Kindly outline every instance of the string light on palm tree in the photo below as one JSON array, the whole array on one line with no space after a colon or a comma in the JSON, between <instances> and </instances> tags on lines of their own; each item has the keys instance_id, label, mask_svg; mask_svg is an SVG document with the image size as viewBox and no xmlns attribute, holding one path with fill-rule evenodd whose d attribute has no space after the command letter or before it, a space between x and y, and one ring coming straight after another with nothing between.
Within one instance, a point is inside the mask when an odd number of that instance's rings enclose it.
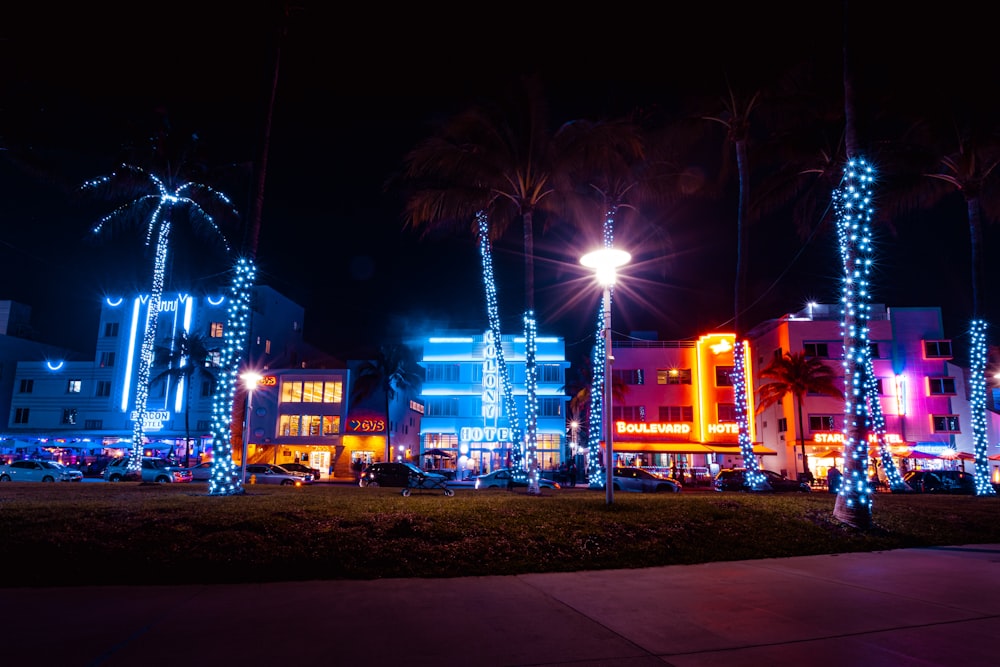
<instances>
[{"instance_id":1,"label":"string light on palm tree","mask_svg":"<svg viewBox=\"0 0 1000 667\"><path fill-rule=\"evenodd\" d=\"M155 233L156 239L151 290L138 362L133 419L132 448L129 469L139 472L143 450L150 375L166 268L173 211L184 210L193 224L206 227L214 238L221 241L227 254L230 250L229 244L206 207L212 204L220 205L236 218L238 214L227 196L204 184L188 181L178 185L133 165L122 165L121 169L109 175L86 181L80 188L85 191L109 191L113 195L119 191L127 193L129 199L100 220L92 230L95 235L102 234L112 221L137 216L144 220L146 228L145 245L149 246Z\"/></svg>"},{"instance_id":2,"label":"string light on palm tree","mask_svg":"<svg viewBox=\"0 0 1000 667\"><path fill-rule=\"evenodd\" d=\"M614 466L611 382L611 367L613 360L611 336L611 303L612 291L617 279L617 269L627 264L631 259L631 255L626 251L609 247L605 247L582 256L581 262L584 266L594 269L598 282L603 288L604 354L604 405L603 416L605 436L604 481L606 492L606 504L613 504L613 478Z\"/></svg>"}]
</instances>

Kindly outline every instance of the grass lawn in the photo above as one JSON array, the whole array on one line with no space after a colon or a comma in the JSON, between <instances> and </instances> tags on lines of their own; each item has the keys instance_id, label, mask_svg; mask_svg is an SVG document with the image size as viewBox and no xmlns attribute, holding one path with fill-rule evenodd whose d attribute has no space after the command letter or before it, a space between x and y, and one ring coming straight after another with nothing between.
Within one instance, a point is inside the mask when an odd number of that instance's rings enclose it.
<instances>
[{"instance_id":1,"label":"grass lawn","mask_svg":"<svg viewBox=\"0 0 1000 667\"><path fill-rule=\"evenodd\" d=\"M417 491L405 499L397 489L323 485L300 488L254 487L242 496L208 496L206 484L167 485L86 483L72 484L0 483L0 568L5 586L208 583L407 577L446 577L625 568L929 546L1000 543L1000 498L878 494L874 502L874 530L859 533L832 519L834 496L826 493L770 495L702 492L657 495L617 493L611 506L606 505L604 490L544 490L539 498L520 491L460 489L449 499L439 490Z\"/></svg>"}]
</instances>

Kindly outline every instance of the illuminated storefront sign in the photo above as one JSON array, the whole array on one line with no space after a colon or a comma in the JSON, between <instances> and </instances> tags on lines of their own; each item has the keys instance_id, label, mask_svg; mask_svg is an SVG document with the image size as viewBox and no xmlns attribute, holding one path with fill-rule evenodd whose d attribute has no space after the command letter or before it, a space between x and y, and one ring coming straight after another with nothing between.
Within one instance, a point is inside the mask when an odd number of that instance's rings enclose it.
<instances>
[{"instance_id":1,"label":"illuminated storefront sign","mask_svg":"<svg viewBox=\"0 0 1000 667\"><path fill-rule=\"evenodd\" d=\"M145 430L149 431L162 430L164 427L164 423L171 420L172 416L171 411L149 411L145 413L143 422ZM131 414L130 419L134 422L138 417L138 412L134 410Z\"/></svg>"},{"instance_id":2,"label":"illuminated storefront sign","mask_svg":"<svg viewBox=\"0 0 1000 667\"><path fill-rule=\"evenodd\" d=\"M843 444L844 440L844 433L815 433L812 440L816 444ZM902 444L904 441L899 434L893 433L885 433L885 442L888 444ZM878 435L874 433L869 433L868 438L869 444L878 445Z\"/></svg>"},{"instance_id":3,"label":"illuminated storefront sign","mask_svg":"<svg viewBox=\"0 0 1000 667\"><path fill-rule=\"evenodd\" d=\"M690 434L692 427L690 423L627 422L618 420L615 424L615 433L618 435L675 435L679 434L686 435Z\"/></svg>"},{"instance_id":4,"label":"illuminated storefront sign","mask_svg":"<svg viewBox=\"0 0 1000 667\"><path fill-rule=\"evenodd\" d=\"M506 427L462 427L460 430L460 441L481 443L486 442L507 442L511 441L511 435L510 428Z\"/></svg>"}]
</instances>

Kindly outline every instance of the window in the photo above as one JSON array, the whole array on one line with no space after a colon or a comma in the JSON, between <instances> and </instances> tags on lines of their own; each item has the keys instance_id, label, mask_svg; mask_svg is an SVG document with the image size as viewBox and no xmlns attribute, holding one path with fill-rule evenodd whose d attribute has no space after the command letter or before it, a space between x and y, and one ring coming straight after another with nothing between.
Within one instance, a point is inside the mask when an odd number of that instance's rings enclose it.
<instances>
[{"instance_id":1,"label":"window","mask_svg":"<svg viewBox=\"0 0 1000 667\"><path fill-rule=\"evenodd\" d=\"M426 380L429 382L457 382L459 379L459 365L455 364L428 364L426 372Z\"/></svg>"},{"instance_id":2,"label":"window","mask_svg":"<svg viewBox=\"0 0 1000 667\"><path fill-rule=\"evenodd\" d=\"M540 370L540 382L551 383L562 382L563 378L562 370L561 366L553 364L544 364L539 366Z\"/></svg>"},{"instance_id":3,"label":"window","mask_svg":"<svg viewBox=\"0 0 1000 667\"><path fill-rule=\"evenodd\" d=\"M266 355L271 353L271 341L272 340L268 339L265 342L265 347L264 351Z\"/></svg>"},{"instance_id":4,"label":"window","mask_svg":"<svg viewBox=\"0 0 1000 667\"><path fill-rule=\"evenodd\" d=\"M831 431L836 429L836 419L834 415L809 415L809 427L810 431Z\"/></svg>"},{"instance_id":5,"label":"window","mask_svg":"<svg viewBox=\"0 0 1000 667\"><path fill-rule=\"evenodd\" d=\"M693 422L693 406L683 406L665 405L659 407L659 422Z\"/></svg>"},{"instance_id":6,"label":"window","mask_svg":"<svg viewBox=\"0 0 1000 667\"><path fill-rule=\"evenodd\" d=\"M201 432L205 432L209 431L211 427L210 424L210 420L198 420L196 423L196 430Z\"/></svg>"},{"instance_id":7,"label":"window","mask_svg":"<svg viewBox=\"0 0 1000 667\"><path fill-rule=\"evenodd\" d=\"M221 354L222 356L221 350L213 350L208 352L206 356L206 367L221 367L221 361L222 363Z\"/></svg>"},{"instance_id":8,"label":"window","mask_svg":"<svg viewBox=\"0 0 1000 667\"><path fill-rule=\"evenodd\" d=\"M642 369L626 369L616 370L612 369L612 375L613 379L624 385L644 385L644 374Z\"/></svg>"},{"instance_id":9,"label":"window","mask_svg":"<svg viewBox=\"0 0 1000 667\"><path fill-rule=\"evenodd\" d=\"M104 368L109 368L114 366L115 358L115 352L111 351L111 352L106 351L100 353L99 362L99 367Z\"/></svg>"},{"instance_id":10,"label":"window","mask_svg":"<svg viewBox=\"0 0 1000 667\"><path fill-rule=\"evenodd\" d=\"M82 381L79 379L72 379L68 381L67 388L67 393L81 393Z\"/></svg>"},{"instance_id":11,"label":"window","mask_svg":"<svg viewBox=\"0 0 1000 667\"><path fill-rule=\"evenodd\" d=\"M429 417L440 416L458 416L458 399L454 398L429 398L425 406L425 415Z\"/></svg>"},{"instance_id":12,"label":"window","mask_svg":"<svg viewBox=\"0 0 1000 667\"><path fill-rule=\"evenodd\" d=\"M105 397L110 396L111 392L111 381L97 381L96 387L95 396L100 397Z\"/></svg>"},{"instance_id":13,"label":"window","mask_svg":"<svg viewBox=\"0 0 1000 667\"><path fill-rule=\"evenodd\" d=\"M950 340L927 340L923 342L925 359L948 359L952 358L952 348Z\"/></svg>"},{"instance_id":14,"label":"window","mask_svg":"<svg viewBox=\"0 0 1000 667\"><path fill-rule=\"evenodd\" d=\"M932 415L931 418L934 432L939 432L960 433L959 416L957 415Z\"/></svg>"},{"instance_id":15,"label":"window","mask_svg":"<svg viewBox=\"0 0 1000 667\"><path fill-rule=\"evenodd\" d=\"M803 347L806 357L829 358L828 343L804 343Z\"/></svg>"},{"instance_id":16,"label":"window","mask_svg":"<svg viewBox=\"0 0 1000 667\"><path fill-rule=\"evenodd\" d=\"M471 369L472 373L471 380L472 383L482 383L483 377L483 369L481 365L474 365Z\"/></svg>"},{"instance_id":17,"label":"window","mask_svg":"<svg viewBox=\"0 0 1000 667\"><path fill-rule=\"evenodd\" d=\"M205 398L212 396L213 390L213 380L206 379L202 381L200 387L200 397Z\"/></svg>"},{"instance_id":18,"label":"window","mask_svg":"<svg viewBox=\"0 0 1000 667\"><path fill-rule=\"evenodd\" d=\"M340 416L335 415L333 416L323 416L323 430L322 435L326 436L339 434L340 430Z\"/></svg>"},{"instance_id":19,"label":"window","mask_svg":"<svg viewBox=\"0 0 1000 667\"><path fill-rule=\"evenodd\" d=\"M104 337L117 337L119 333L119 322L106 322L104 328Z\"/></svg>"},{"instance_id":20,"label":"window","mask_svg":"<svg viewBox=\"0 0 1000 667\"><path fill-rule=\"evenodd\" d=\"M733 366L716 366L716 386L732 386L733 384L732 376L733 372Z\"/></svg>"},{"instance_id":21,"label":"window","mask_svg":"<svg viewBox=\"0 0 1000 667\"><path fill-rule=\"evenodd\" d=\"M788 422L787 418L782 417L777 420L777 428L778 432L782 433L787 432L788 428L787 427L787 422Z\"/></svg>"},{"instance_id":22,"label":"window","mask_svg":"<svg viewBox=\"0 0 1000 667\"><path fill-rule=\"evenodd\" d=\"M951 377L928 377L928 390L930 395L954 395L956 391L955 379Z\"/></svg>"},{"instance_id":23,"label":"window","mask_svg":"<svg viewBox=\"0 0 1000 667\"><path fill-rule=\"evenodd\" d=\"M221 322L211 322L209 328L209 336L212 338L223 338L224 334L224 324Z\"/></svg>"},{"instance_id":24,"label":"window","mask_svg":"<svg viewBox=\"0 0 1000 667\"><path fill-rule=\"evenodd\" d=\"M311 380L306 381L296 380L282 380L280 403L341 403L343 396L343 382L339 380L333 381Z\"/></svg>"},{"instance_id":25,"label":"window","mask_svg":"<svg viewBox=\"0 0 1000 667\"><path fill-rule=\"evenodd\" d=\"M691 385L691 369L680 369L672 368L670 369L657 369L657 384L662 385Z\"/></svg>"},{"instance_id":26,"label":"window","mask_svg":"<svg viewBox=\"0 0 1000 667\"><path fill-rule=\"evenodd\" d=\"M551 398L548 397L539 399L539 415L545 417L557 417L562 415L563 399L559 398Z\"/></svg>"},{"instance_id":27,"label":"window","mask_svg":"<svg viewBox=\"0 0 1000 667\"><path fill-rule=\"evenodd\" d=\"M33 393L33 379L21 379L19 386L19 393Z\"/></svg>"},{"instance_id":28,"label":"window","mask_svg":"<svg viewBox=\"0 0 1000 667\"><path fill-rule=\"evenodd\" d=\"M15 412L14 423L17 424L27 424L29 419L30 408L25 407L21 408L17 408Z\"/></svg>"},{"instance_id":29,"label":"window","mask_svg":"<svg viewBox=\"0 0 1000 667\"><path fill-rule=\"evenodd\" d=\"M75 408L63 409L62 424L71 425L75 425L77 422L77 411Z\"/></svg>"},{"instance_id":30,"label":"window","mask_svg":"<svg viewBox=\"0 0 1000 667\"><path fill-rule=\"evenodd\" d=\"M880 359L879 352L879 347L878 343L869 342L869 347L870 357L873 359Z\"/></svg>"},{"instance_id":31,"label":"window","mask_svg":"<svg viewBox=\"0 0 1000 667\"><path fill-rule=\"evenodd\" d=\"M621 420L633 422L645 422L645 411L643 406L613 406L612 411L612 416L613 420Z\"/></svg>"},{"instance_id":32,"label":"window","mask_svg":"<svg viewBox=\"0 0 1000 667\"><path fill-rule=\"evenodd\" d=\"M98 430L103 428L103 420L97 419L91 419L85 421L84 429L89 430Z\"/></svg>"},{"instance_id":33,"label":"window","mask_svg":"<svg viewBox=\"0 0 1000 667\"><path fill-rule=\"evenodd\" d=\"M719 403L717 406L717 421L720 423L731 423L736 422L736 406L732 403Z\"/></svg>"},{"instance_id":34,"label":"window","mask_svg":"<svg viewBox=\"0 0 1000 667\"><path fill-rule=\"evenodd\" d=\"M876 393L879 395L885 395L883 384L883 379L877 377L875 381L876 387Z\"/></svg>"}]
</instances>

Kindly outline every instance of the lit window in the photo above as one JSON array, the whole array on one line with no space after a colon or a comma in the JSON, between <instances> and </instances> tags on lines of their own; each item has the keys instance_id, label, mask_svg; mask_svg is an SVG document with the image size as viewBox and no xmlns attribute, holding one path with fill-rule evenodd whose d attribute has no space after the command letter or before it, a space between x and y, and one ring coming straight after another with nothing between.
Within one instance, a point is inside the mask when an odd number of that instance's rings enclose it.
<instances>
[{"instance_id":1,"label":"lit window","mask_svg":"<svg viewBox=\"0 0 1000 667\"><path fill-rule=\"evenodd\" d=\"M948 359L952 358L952 348L950 340L928 340L923 342L924 354L925 359Z\"/></svg>"},{"instance_id":2,"label":"lit window","mask_svg":"<svg viewBox=\"0 0 1000 667\"><path fill-rule=\"evenodd\" d=\"M67 389L67 393L81 393L82 381L79 379L73 379L68 381Z\"/></svg>"},{"instance_id":3,"label":"lit window","mask_svg":"<svg viewBox=\"0 0 1000 667\"><path fill-rule=\"evenodd\" d=\"M212 338L223 338L224 334L224 324L221 322L211 322L209 328L209 336Z\"/></svg>"},{"instance_id":4,"label":"lit window","mask_svg":"<svg viewBox=\"0 0 1000 667\"><path fill-rule=\"evenodd\" d=\"M955 433L960 433L959 415L931 415L933 431L938 433L942 432Z\"/></svg>"},{"instance_id":5,"label":"lit window","mask_svg":"<svg viewBox=\"0 0 1000 667\"><path fill-rule=\"evenodd\" d=\"M956 388L955 379L951 377L928 377L928 389L930 395L956 395Z\"/></svg>"}]
</instances>

